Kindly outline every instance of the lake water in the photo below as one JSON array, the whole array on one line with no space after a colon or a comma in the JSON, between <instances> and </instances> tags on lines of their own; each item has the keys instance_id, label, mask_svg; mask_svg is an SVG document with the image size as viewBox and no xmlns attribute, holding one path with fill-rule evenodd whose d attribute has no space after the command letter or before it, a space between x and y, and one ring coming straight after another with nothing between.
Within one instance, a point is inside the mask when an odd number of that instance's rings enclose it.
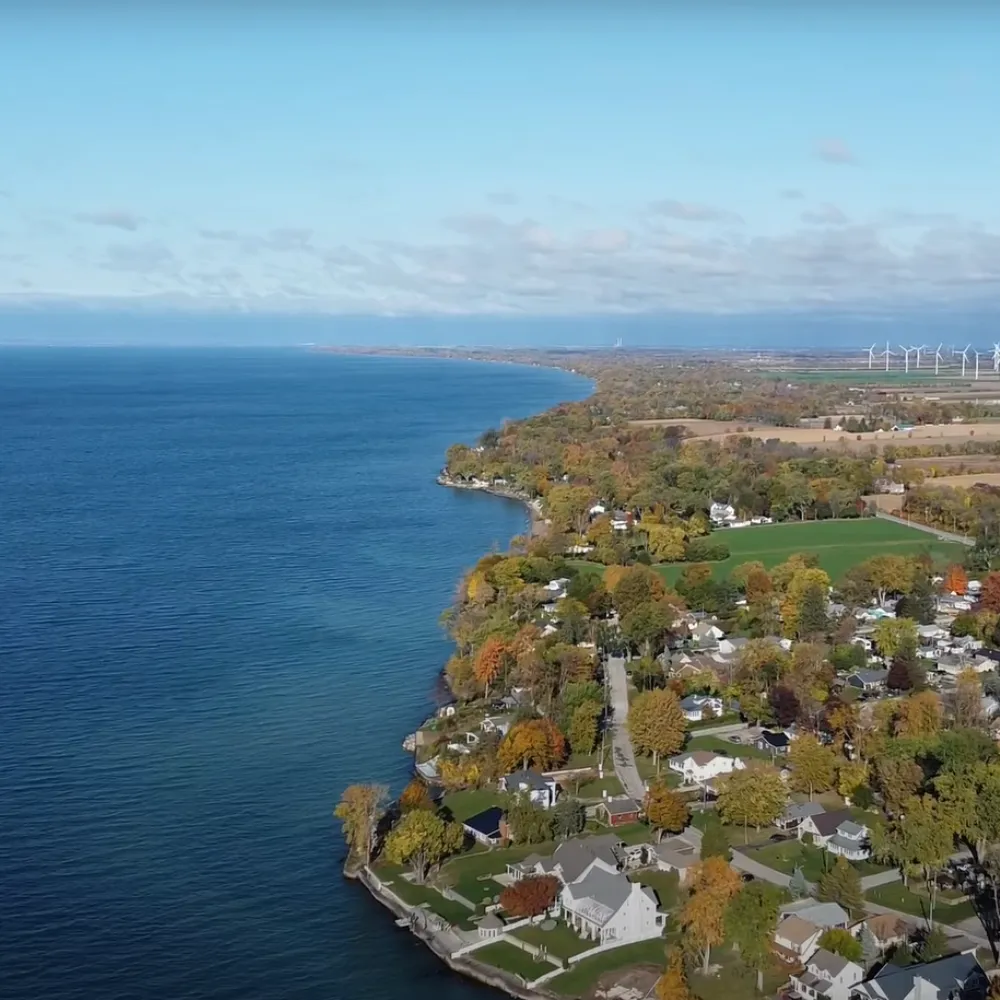
<instances>
[{"instance_id":1,"label":"lake water","mask_svg":"<svg viewBox=\"0 0 1000 1000\"><path fill-rule=\"evenodd\" d=\"M429 995L445 1000L470 1000L498 995L450 973L359 887L341 880L343 850L330 811L344 784L376 779L400 789L410 770L399 741L431 710L435 677L450 648L436 623L463 570L489 547L525 530L526 516L519 504L439 488L433 480L448 443L472 440L487 427L590 392L585 381L545 369L426 360L341 358L300 351L0 350L0 990L5 998L85 1000L229 998L383 1000Z\"/></svg>"}]
</instances>

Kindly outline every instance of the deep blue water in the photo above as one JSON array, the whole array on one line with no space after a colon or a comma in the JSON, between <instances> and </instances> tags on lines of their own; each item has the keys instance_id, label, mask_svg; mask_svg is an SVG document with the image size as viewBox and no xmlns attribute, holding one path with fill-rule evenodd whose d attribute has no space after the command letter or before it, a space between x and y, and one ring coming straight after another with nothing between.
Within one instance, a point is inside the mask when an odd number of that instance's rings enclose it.
<instances>
[{"instance_id":1,"label":"deep blue water","mask_svg":"<svg viewBox=\"0 0 1000 1000\"><path fill-rule=\"evenodd\" d=\"M0 992L5 998L186 1000L200 998L391 1000L432 994L441 1000L479 1000L497 995L452 975L359 888L341 879L342 847L329 812L345 783L377 778L399 789L409 774L400 739L431 709L435 677L449 648L436 623L463 569L484 551L525 529L524 510L514 503L442 489L432 482L448 443L473 439L489 425L588 394L588 383L555 371L446 361L340 358L296 352L0 350Z\"/></svg>"}]
</instances>

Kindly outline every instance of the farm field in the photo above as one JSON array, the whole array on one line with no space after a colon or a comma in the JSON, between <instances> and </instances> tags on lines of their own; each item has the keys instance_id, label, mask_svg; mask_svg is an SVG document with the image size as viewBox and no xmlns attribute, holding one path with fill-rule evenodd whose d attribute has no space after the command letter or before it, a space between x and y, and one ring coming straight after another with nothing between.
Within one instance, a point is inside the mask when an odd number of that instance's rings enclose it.
<instances>
[{"instance_id":1,"label":"farm field","mask_svg":"<svg viewBox=\"0 0 1000 1000\"><path fill-rule=\"evenodd\" d=\"M977 484L1000 485L1000 472L978 472L980 473L962 474L947 476L938 476L925 480L924 485L930 488L940 487L961 488L967 488Z\"/></svg>"},{"instance_id":2,"label":"farm field","mask_svg":"<svg viewBox=\"0 0 1000 1000\"><path fill-rule=\"evenodd\" d=\"M783 562L793 553L806 552L817 554L820 565L835 583L853 566L877 554L915 555L927 552L937 560L960 562L964 555L964 548L957 544L942 542L929 533L881 519L862 519L795 522L720 530L711 536L727 543L731 553L728 559L711 564L714 578L723 579L740 563L757 560L769 568ZM659 564L653 567L669 583L675 582L687 563ZM593 563L576 561L572 564L585 571L598 572L603 568Z\"/></svg>"}]
</instances>

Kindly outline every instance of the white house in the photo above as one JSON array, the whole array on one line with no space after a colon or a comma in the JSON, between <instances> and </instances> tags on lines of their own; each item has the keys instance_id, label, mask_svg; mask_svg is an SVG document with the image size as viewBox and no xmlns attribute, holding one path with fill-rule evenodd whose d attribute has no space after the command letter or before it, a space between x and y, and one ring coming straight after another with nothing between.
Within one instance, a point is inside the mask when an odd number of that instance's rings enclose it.
<instances>
[{"instance_id":1,"label":"white house","mask_svg":"<svg viewBox=\"0 0 1000 1000\"><path fill-rule=\"evenodd\" d=\"M989 980L974 954L963 952L933 961L911 965L903 968L889 962L867 981L857 983L850 992L851 1000L970 1000L983 997L989 986Z\"/></svg>"},{"instance_id":2,"label":"white house","mask_svg":"<svg viewBox=\"0 0 1000 1000\"><path fill-rule=\"evenodd\" d=\"M852 862L866 860L870 857L869 832L867 827L855 822L850 811L845 809L831 812L824 812L806 817L799 824L797 832L800 841L805 833L812 835L815 844L833 854L845 857Z\"/></svg>"},{"instance_id":3,"label":"white house","mask_svg":"<svg viewBox=\"0 0 1000 1000\"><path fill-rule=\"evenodd\" d=\"M567 588L570 582L569 578L557 578L545 584L544 589L547 593L547 599L550 600L554 599L559 600L565 597L567 592Z\"/></svg>"},{"instance_id":4,"label":"white house","mask_svg":"<svg viewBox=\"0 0 1000 1000\"><path fill-rule=\"evenodd\" d=\"M622 874L612 874L599 869L593 869L580 879L563 887L558 901L567 921L581 936L602 944L610 942L629 943L658 937L662 934L666 915L660 912L656 895L649 887L630 881Z\"/></svg>"},{"instance_id":5,"label":"white house","mask_svg":"<svg viewBox=\"0 0 1000 1000\"><path fill-rule=\"evenodd\" d=\"M778 923L773 936L778 956L783 960L798 965L804 965L806 961L818 947L818 942L824 931L823 928L794 914L790 914Z\"/></svg>"},{"instance_id":6,"label":"white house","mask_svg":"<svg viewBox=\"0 0 1000 1000\"><path fill-rule=\"evenodd\" d=\"M615 511L611 517L611 527L613 531L626 532L630 526L630 517L628 513L624 511Z\"/></svg>"},{"instance_id":7,"label":"white house","mask_svg":"<svg viewBox=\"0 0 1000 1000\"><path fill-rule=\"evenodd\" d=\"M960 657L955 659L947 658L941 658L937 660L937 671L955 678L966 670L971 670L978 674L989 672L997 666L994 660L984 656L973 658Z\"/></svg>"},{"instance_id":8,"label":"white house","mask_svg":"<svg viewBox=\"0 0 1000 1000\"><path fill-rule=\"evenodd\" d=\"M700 621L693 626L690 630L691 634L691 639L700 645L708 645L717 644L725 635L724 631L711 621Z\"/></svg>"},{"instance_id":9,"label":"white house","mask_svg":"<svg viewBox=\"0 0 1000 1000\"><path fill-rule=\"evenodd\" d=\"M502 737L506 735L512 724L511 716L501 715L495 716L486 716L483 720L480 727L484 733L495 733Z\"/></svg>"},{"instance_id":10,"label":"white house","mask_svg":"<svg viewBox=\"0 0 1000 1000\"><path fill-rule=\"evenodd\" d=\"M718 648L719 652L725 656L733 656L747 646L749 640L744 637L724 638L719 638Z\"/></svg>"},{"instance_id":11,"label":"white house","mask_svg":"<svg viewBox=\"0 0 1000 1000\"><path fill-rule=\"evenodd\" d=\"M684 784L695 784L704 785L721 776L746 767L744 761L738 757L731 757L710 751L698 750L670 757L668 761L669 769L681 775Z\"/></svg>"},{"instance_id":12,"label":"white house","mask_svg":"<svg viewBox=\"0 0 1000 1000\"><path fill-rule=\"evenodd\" d=\"M717 717L723 714L723 702L721 698L707 695L690 695L681 700L680 705L683 714L686 720L694 722L700 721L707 717Z\"/></svg>"},{"instance_id":13,"label":"white house","mask_svg":"<svg viewBox=\"0 0 1000 1000\"><path fill-rule=\"evenodd\" d=\"M863 967L824 949L818 949L807 961L805 970L790 977L793 992L799 996L808 1000L848 1000L852 988L863 980L865 972Z\"/></svg>"},{"instance_id":14,"label":"white house","mask_svg":"<svg viewBox=\"0 0 1000 1000\"><path fill-rule=\"evenodd\" d=\"M731 522L736 520L736 513L734 508L731 504L716 503L712 502L709 511L709 516L712 521L717 524L725 522Z\"/></svg>"},{"instance_id":15,"label":"white house","mask_svg":"<svg viewBox=\"0 0 1000 1000\"><path fill-rule=\"evenodd\" d=\"M545 809L554 807L557 796L558 786L555 780L544 776L539 772L533 769L524 769L499 778L499 785L500 791L521 795L526 795L529 801Z\"/></svg>"},{"instance_id":16,"label":"white house","mask_svg":"<svg viewBox=\"0 0 1000 1000\"><path fill-rule=\"evenodd\" d=\"M592 517L600 516L606 513L607 509L603 503L596 503L589 508L589 515Z\"/></svg>"}]
</instances>

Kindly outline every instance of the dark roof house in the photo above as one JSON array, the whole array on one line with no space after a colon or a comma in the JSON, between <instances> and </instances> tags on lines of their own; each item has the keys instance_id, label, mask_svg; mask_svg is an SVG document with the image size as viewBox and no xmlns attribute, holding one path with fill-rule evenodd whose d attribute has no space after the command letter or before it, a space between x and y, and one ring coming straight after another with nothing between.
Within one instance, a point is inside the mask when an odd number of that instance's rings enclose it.
<instances>
[{"instance_id":1,"label":"dark roof house","mask_svg":"<svg viewBox=\"0 0 1000 1000\"><path fill-rule=\"evenodd\" d=\"M963 953L903 968L887 963L871 978L853 987L851 991L852 1000L982 1000L988 989L988 978L974 954Z\"/></svg>"},{"instance_id":2,"label":"dark roof house","mask_svg":"<svg viewBox=\"0 0 1000 1000\"><path fill-rule=\"evenodd\" d=\"M503 811L500 807L491 807L463 821L462 826L473 838L481 843L492 845L500 843L503 839L502 829Z\"/></svg>"}]
</instances>

